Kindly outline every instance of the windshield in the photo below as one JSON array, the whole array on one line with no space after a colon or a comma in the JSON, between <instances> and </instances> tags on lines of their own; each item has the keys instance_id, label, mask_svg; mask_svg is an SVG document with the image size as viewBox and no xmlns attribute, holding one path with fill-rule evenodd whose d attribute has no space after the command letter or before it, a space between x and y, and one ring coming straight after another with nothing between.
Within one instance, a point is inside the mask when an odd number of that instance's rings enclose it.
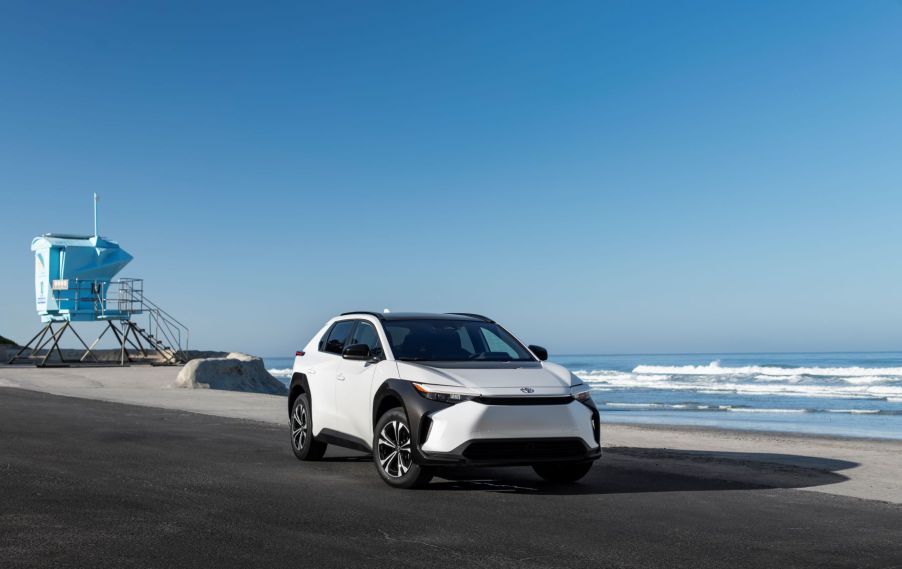
<instances>
[{"instance_id":1,"label":"windshield","mask_svg":"<svg viewBox=\"0 0 902 569\"><path fill-rule=\"evenodd\" d=\"M470 361L536 361L530 352L508 333L497 324L477 321L440 319L430 320L420 319L385 321L385 329L396 360L411 361L441 361L445 362Z\"/></svg>"}]
</instances>

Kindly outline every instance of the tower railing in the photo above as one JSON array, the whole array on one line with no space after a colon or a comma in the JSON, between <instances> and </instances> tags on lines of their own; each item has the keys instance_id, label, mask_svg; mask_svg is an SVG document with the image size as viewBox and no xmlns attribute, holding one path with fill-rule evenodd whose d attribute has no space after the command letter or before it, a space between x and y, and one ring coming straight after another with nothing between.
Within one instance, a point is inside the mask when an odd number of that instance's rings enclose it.
<instances>
[{"instance_id":1,"label":"tower railing","mask_svg":"<svg viewBox=\"0 0 902 569\"><path fill-rule=\"evenodd\" d=\"M78 313L98 321L132 321L134 317L142 314L147 316L147 329L136 326L138 331L153 343L153 347L167 359L174 361L187 361L186 354L189 347L190 329L157 304L144 295L143 279L121 278L110 281L88 280L76 280L66 283L64 287L53 291L54 298L60 307L69 307L70 313Z\"/></svg>"},{"instance_id":2,"label":"tower railing","mask_svg":"<svg viewBox=\"0 0 902 569\"><path fill-rule=\"evenodd\" d=\"M190 336L190 329L148 298L142 295L142 304L144 308L144 312L148 314L148 331L151 336L166 341L178 359L188 361L185 354L189 348Z\"/></svg>"}]
</instances>

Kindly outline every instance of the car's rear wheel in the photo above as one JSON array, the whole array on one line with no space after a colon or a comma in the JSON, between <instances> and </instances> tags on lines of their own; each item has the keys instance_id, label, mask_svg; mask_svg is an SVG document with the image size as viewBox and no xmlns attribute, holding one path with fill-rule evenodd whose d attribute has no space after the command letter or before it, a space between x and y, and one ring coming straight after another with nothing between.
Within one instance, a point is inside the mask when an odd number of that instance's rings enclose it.
<instances>
[{"instance_id":1,"label":"car's rear wheel","mask_svg":"<svg viewBox=\"0 0 902 569\"><path fill-rule=\"evenodd\" d=\"M290 415L291 445L293 451L298 460L309 461L321 460L326 450L327 444L313 439L310 406L307 394L300 394L294 402Z\"/></svg>"},{"instance_id":2,"label":"car's rear wheel","mask_svg":"<svg viewBox=\"0 0 902 569\"><path fill-rule=\"evenodd\" d=\"M533 469L540 477L550 482L561 483L572 483L581 479L588 473L592 466L592 462L580 462L578 463L569 462L565 463L545 463L533 465Z\"/></svg>"},{"instance_id":3,"label":"car's rear wheel","mask_svg":"<svg viewBox=\"0 0 902 569\"><path fill-rule=\"evenodd\" d=\"M409 423L406 414L402 408L394 408L386 412L379 420L374 431L373 456L376 468L383 480L391 486L398 488L417 488L425 486L433 476L432 469L418 465L413 461L412 454L413 441L411 439Z\"/></svg>"}]
</instances>

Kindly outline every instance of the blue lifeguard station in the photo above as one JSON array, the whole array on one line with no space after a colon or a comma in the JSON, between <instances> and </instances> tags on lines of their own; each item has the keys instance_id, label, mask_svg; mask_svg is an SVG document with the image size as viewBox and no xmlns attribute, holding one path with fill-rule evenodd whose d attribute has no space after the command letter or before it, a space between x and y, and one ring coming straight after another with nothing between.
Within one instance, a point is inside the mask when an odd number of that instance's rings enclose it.
<instances>
[{"instance_id":1,"label":"blue lifeguard station","mask_svg":"<svg viewBox=\"0 0 902 569\"><path fill-rule=\"evenodd\" d=\"M44 327L7 363L14 363L21 359L40 359L39 366L47 365L53 353L57 354L61 364L84 362L90 358L99 363L93 348L109 330L113 332L119 348L118 364L124 365L138 358L153 359L156 363L175 364L184 362L189 333L186 327L144 296L143 279L114 278L134 258L115 242L99 236L97 229L97 194L94 194L94 236L45 234L33 239L31 248L35 256L35 286L36 308ZM64 358L59 342L66 330L71 330L85 348L85 352L77 362ZM96 340L89 347L72 325L76 322L105 322L106 326ZM139 326L135 318L142 315L147 317L147 328ZM46 348L46 354L41 358L39 353Z\"/></svg>"}]
</instances>

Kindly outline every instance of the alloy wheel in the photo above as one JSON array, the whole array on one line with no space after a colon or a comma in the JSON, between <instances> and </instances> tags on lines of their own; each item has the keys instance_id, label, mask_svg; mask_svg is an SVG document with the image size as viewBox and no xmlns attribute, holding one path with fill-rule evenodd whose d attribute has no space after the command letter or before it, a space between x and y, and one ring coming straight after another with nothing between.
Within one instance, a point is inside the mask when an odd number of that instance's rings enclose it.
<instances>
[{"instance_id":1,"label":"alloy wheel","mask_svg":"<svg viewBox=\"0 0 902 569\"><path fill-rule=\"evenodd\" d=\"M378 457L380 466L387 476L394 478L399 478L405 475L411 467L411 445L409 428L401 421L391 421L383 427L378 440Z\"/></svg>"},{"instance_id":2,"label":"alloy wheel","mask_svg":"<svg viewBox=\"0 0 902 569\"><path fill-rule=\"evenodd\" d=\"M296 449L299 451L303 449L308 437L307 430L307 413L304 405L297 405L294 409L291 422L292 434L292 439Z\"/></svg>"}]
</instances>

